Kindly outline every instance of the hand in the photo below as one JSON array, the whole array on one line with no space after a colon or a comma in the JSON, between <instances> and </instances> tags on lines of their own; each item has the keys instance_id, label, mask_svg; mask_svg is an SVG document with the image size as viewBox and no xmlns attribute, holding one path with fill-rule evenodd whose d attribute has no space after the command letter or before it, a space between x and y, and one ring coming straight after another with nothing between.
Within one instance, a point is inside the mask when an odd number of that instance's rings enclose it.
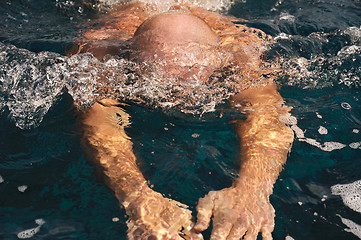
<instances>
[{"instance_id":1,"label":"hand","mask_svg":"<svg viewBox=\"0 0 361 240\"><path fill-rule=\"evenodd\" d=\"M269 201L269 196L262 195L262 191L254 191L249 188L243 187L231 187L216 191L211 191L205 197L200 199L197 208L198 213L197 218L197 222L194 228L195 230L200 232L206 230L210 223L212 215L214 216L213 221L213 228L211 236L211 240L226 240L240 239L244 236L244 240L256 240L259 232L262 232L263 240L271 240L272 238L271 232L273 231L275 214L272 206Z\"/></svg>"},{"instance_id":2,"label":"hand","mask_svg":"<svg viewBox=\"0 0 361 240\"><path fill-rule=\"evenodd\" d=\"M126 211L129 216L129 220L127 222L128 229L127 236L129 240L151 240L162 239L182 240L186 239L203 240L202 235L193 231L194 222L192 220L191 211L187 207L187 206L178 202L164 197L159 193L147 188L137 199L133 201L127 206Z\"/></svg>"}]
</instances>

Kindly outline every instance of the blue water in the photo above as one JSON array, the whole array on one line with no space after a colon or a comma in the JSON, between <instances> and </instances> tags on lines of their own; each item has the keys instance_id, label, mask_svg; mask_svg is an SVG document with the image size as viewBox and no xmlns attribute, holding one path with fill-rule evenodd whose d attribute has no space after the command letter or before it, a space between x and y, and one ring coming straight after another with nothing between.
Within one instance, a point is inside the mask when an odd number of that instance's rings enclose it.
<instances>
[{"instance_id":1,"label":"blue water","mask_svg":"<svg viewBox=\"0 0 361 240\"><path fill-rule=\"evenodd\" d=\"M345 46L360 45L360 40L354 40L342 31L350 27L361 27L361 6L359 1L348 0L338 1L249 1L237 2L229 12L238 17L249 19L248 25L259 28L276 37L281 31L293 37L278 41L265 57L281 56L287 59L304 57L308 60L321 55L329 60L321 62L312 62L310 68L320 74L312 77L319 83L313 86L310 79L304 78L294 84L287 84L288 78L278 80L282 85L280 92L289 106L293 107L292 113L298 120L298 126L305 131L305 136L321 142L339 142L347 145L342 149L328 152L296 139L284 170L275 186L271 201L276 211L276 225L273 235L275 239L285 239L287 235L297 240L330 239L360 239L355 235L348 232L339 215L361 225L361 214L345 206L340 196L331 195L330 187L336 184L347 184L361 179L361 149L350 148L348 144L361 141L361 93L360 82L352 81L347 84L343 74L361 77L361 63L359 53L343 58L340 64L335 64L330 60ZM68 94L59 96L39 126L20 130L9 115L9 109L4 108L0 113L0 175L4 180L0 185L0 239L17 239L18 232L39 226L33 221L40 218L46 222L32 239L125 239L126 225L125 212L118 207L118 202L96 177L93 167L87 163L80 145L80 137L76 122L77 113ZM231 121L242 116L225 104L218 107L217 111L200 117L187 116L180 113L167 114L161 110L132 105L125 107L131 116L132 126L126 130L134 143L134 150L144 174L157 191L184 203L194 210L199 197L203 197L208 191L228 187L237 176L239 144ZM9 44L35 52L48 51L64 54L64 49L69 47L84 24L96 14L96 10L86 9L80 1L73 1L74 5L66 5L67 1L16 0L0 2L0 39L2 43ZM309 35L316 32L327 34L328 42L323 42ZM294 21L280 20L281 12L294 16ZM317 131L321 125L328 130L328 134L322 135ZM24 193L18 190L19 185L27 187ZM218 117L223 111L223 118ZM120 221L113 221L116 216Z\"/></svg>"}]
</instances>

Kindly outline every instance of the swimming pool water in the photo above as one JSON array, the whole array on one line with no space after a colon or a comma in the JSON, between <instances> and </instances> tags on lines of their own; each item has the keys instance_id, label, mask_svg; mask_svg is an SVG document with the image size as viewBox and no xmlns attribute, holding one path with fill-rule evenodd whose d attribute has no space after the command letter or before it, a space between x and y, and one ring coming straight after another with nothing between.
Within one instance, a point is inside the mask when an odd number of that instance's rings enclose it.
<instances>
[{"instance_id":1,"label":"swimming pool water","mask_svg":"<svg viewBox=\"0 0 361 240\"><path fill-rule=\"evenodd\" d=\"M341 50L346 51L348 46L361 46L361 6L359 1L255 1L237 1L229 11L233 15L250 20L249 25L260 28L276 37L281 38L269 53L271 58L277 51L284 59L284 66L290 66L289 77L278 81L282 84L280 92L288 105L293 107L292 113L298 120L297 126L304 131L305 137L322 144L326 142L337 142L345 145L342 149L327 151L300 139L296 139L286 165L275 186L271 201L276 211L276 224L273 239L317 240L322 239L361 239L361 215L344 204L340 196L332 194L331 187L337 184L349 184L361 179L361 148L349 144L361 142L361 93L360 82L355 77L361 77L360 51L343 56ZM71 96L65 93L58 97L39 126L21 130L15 126L16 119L9 117L9 109L5 108L0 113L0 219L0 239L18 239L18 234L25 230L40 227L32 239L125 239L126 217L124 211L119 208L117 201L101 182L97 181L93 167L86 162L79 142L80 138L76 122L76 111L72 105ZM194 210L198 199L211 190L228 187L237 175L238 139L231 121L243 116L225 104L218 107L216 111L197 118L179 113L166 113L161 110L132 105L125 107L131 116L132 125L126 130L133 140L135 152L140 161L145 176L156 190L188 205ZM81 1L18 1L0 2L0 25L3 30L0 34L0 42L35 52L48 51L64 54L64 49L72 43L83 23L96 12L82 8ZM350 220L355 224L351 234L350 230ZM4 102L8 96L2 95L0 99ZM305 65L308 72L302 70ZM354 31L351 35L346 31Z\"/></svg>"}]
</instances>

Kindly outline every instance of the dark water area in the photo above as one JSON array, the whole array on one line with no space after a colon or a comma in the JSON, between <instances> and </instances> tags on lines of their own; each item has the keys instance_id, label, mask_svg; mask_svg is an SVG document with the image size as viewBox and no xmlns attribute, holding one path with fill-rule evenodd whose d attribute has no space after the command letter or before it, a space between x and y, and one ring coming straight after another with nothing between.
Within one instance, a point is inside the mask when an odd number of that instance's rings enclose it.
<instances>
[{"instance_id":1,"label":"dark water area","mask_svg":"<svg viewBox=\"0 0 361 240\"><path fill-rule=\"evenodd\" d=\"M278 80L281 86L279 91L288 105L293 107L292 113L298 120L297 125L311 141L307 142L296 138L286 165L275 186L271 201L276 211L276 225L273 234L274 239L317 240L361 239L361 213L355 210L360 204L361 188L357 187L341 196L332 193L332 185L353 183L361 179L361 57L361 2L356 0L325 1L268 1L237 1L226 13L248 20L239 22L262 30L278 39L264 56L269 59L282 58L281 64L289 70L284 78ZM5 105L6 101L17 97L17 89L2 91L6 80L0 73L0 125L2 129L0 133L0 239L17 239L20 232L40 226L39 231L30 239L125 239L127 217L115 198L97 178L92 167L86 160L80 144L80 131L76 125L77 111L73 106L72 97L66 93L57 95L48 112L44 111L44 118L39 124L23 129L16 126L18 115L11 114L13 105ZM243 116L225 104L217 107L216 111L199 117L180 113L168 114L160 109L152 109L137 105L126 106L126 110L131 116L132 125L126 130L134 143L134 151L140 162L140 167L154 189L195 209L198 199L210 191L229 187L238 174L239 140L230 121ZM90 6L98 3L90 1L37 0L0 1L0 41L7 46L14 45L19 56L23 48L36 54L47 50L61 57L83 29L99 12ZM343 148L329 151L322 148L326 142L345 144ZM351 208L342 199L350 194L356 196ZM42 219L46 223L37 224L36 219Z\"/></svg>"}]
</instances>

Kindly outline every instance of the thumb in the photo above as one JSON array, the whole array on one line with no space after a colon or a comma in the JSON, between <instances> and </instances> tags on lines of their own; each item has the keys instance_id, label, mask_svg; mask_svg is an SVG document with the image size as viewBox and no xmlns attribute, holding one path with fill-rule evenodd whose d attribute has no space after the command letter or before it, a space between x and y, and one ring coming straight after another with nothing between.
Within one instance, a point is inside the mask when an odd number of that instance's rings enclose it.
<instances>
[{"instance_id":1,"label":"thumb","mask_svg":"<svg viewBox=\"0 0 361 240\"><path fill-rule=\"evenodd\" d=\"M216 191L210 191L204 198L200 198L196 209L197 209L198 214L197 215L197 222L194 227L195 230L200 232L205 230L209 227L211 219L213 212L214 204L214 200L216 195Z\"/></svg>"}]
</instances>

